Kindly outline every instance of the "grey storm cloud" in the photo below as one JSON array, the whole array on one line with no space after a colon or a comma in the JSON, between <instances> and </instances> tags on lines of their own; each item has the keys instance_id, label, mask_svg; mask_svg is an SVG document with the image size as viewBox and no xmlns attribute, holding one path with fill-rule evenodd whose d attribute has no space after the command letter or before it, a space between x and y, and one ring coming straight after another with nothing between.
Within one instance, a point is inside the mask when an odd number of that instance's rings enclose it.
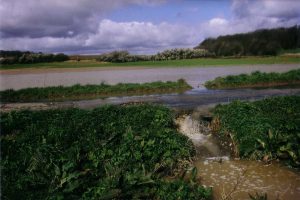
<instances>
[{"instance_id":1,"label":"grey storm cloud","mask_svg":"<svg viewBox=\"0 0 300 200\"><path fill-rule=\"evenodd\" d=\"M5 38L14 37L30 37L34 38L47 36L60 37L71 37L79 34L92 32L97 29L97 24L102 15L118 7L130 4L148 4L150 5L165 2L162 0L111 0L107 1L99 0L70 0L72 1L58 0L2 0L0 6L0 14L1 24L0 22L1 37Z\"/></svg>"},{"instance_id":2,"label":"grey storm cloud","mask_svg":"<svg viewBox=\"0 0 300 200\"><path fill-rule=\"evenodd\" d=\"M277 22L279 26L284 24L279 23L290 23L286 25L299 23L300 17L300 1L296 0L238 0L234 0L232 4L232 9L233 13L238 20L257 20L258 25L264 26L272 25L272 22Z\"/></svg>"},{"instance_id":3,"label":"grey storm cloud","mask_svg":"<svg viewBox=\"0 0 300 200\"><path fill-rule=\"evenodd\" d=\"M37 51L78 53L93 52L102 52L120 49L125 49L132 52L141 53L153 52L167 48L180 47L192 47L197 45L203 39L207 37L215 37L219 35L251 31L261 28L269 28L281 26L292 26L300 23L300 1L294 0L233 0L231 6L232 18L225 18L216 16L205 22L189 26L183 24L169 23L165 22L157 23L136 21L116 22L106 18L107 14L120 7L136 4L153 6L169 1L167 0L73 0L1 0L0 5L0 34L1 38L0 49L15 50L26 50Z\"/></svg>"},{"instance_id":4,"label":"grey storm cloud","mask_svg":"<svg viewBox=\"0 0 300 200\"><path fill-rule=\"evenodd\" d=\"M220 35L226 34L230 34L243 32L247 32L265 28L286 27L297 25L299 25L300 19L300 1L296 0L233 0L231 6L232 17L228 19L217 17L209 20L201 25L202 35L204 37L216 37Z\"/></svg>"}]
</instances>

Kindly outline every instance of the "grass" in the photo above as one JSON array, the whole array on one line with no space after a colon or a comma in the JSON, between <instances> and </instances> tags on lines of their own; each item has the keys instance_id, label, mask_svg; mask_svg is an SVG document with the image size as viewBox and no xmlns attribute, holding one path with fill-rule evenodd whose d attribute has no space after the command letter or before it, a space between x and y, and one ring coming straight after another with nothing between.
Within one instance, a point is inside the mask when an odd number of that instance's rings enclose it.
<instances>
[{"instance_id":1,"label":"grass","mask_svg":"<svg viewBox=\"0 0 300 200\"><path fill-rule=\"evenodd\" d=\"M270 73L266 73L257 71L250 74L231 75L224 77L217 77L216 79L209 81L205 82L205 87L211 89L221 89L236 88L257 87L276 86L295 85L299 85L300 83L300 69L295 69L297 70L293 70L283 73L276 73L274 72Z\"/></svg>"},{"instance_id":2,"label":"grass","mask_svg":"<svg viewBox=\"0 0 300 200\"><path fill-rule=\"evenodd\" d=\"M225 105L220 105L215 108L214 113L214 118L213 122L215 130L231 137L236 147L236 155L244 158L257 159L261 159L267 162L275 159L279 159L291 166L299 168L300 166L300 112L300 96L289 96L285 97L275 97L253 102L244 102L238 101Z\"/></svg>"},{"instance_id":3,"label":"grass","mask_svg":"<svg viewBox=\"0 0 300 200\"><path fill-rule=\"evenodd\" d=\"M141 95L146 94L169 93L182 92L192 88L187 84L185 80L180 79L176 82L169 81L165 82L157 81L159 82L144 83L140 84L136 83L121 83L114 85L108 85L103 83L99 85L76 85L68 87L60 86L55 87L35 88L29 88L17 90L16 91L11 89L3 91L0 91L0 98L2 102L23 102L46 101L76 100L84 99L101 98L113 96L118 96Z\"/></svg>"},{"instance_id":4,"label":"grass","mask_svg":"<svg viewBox=\"0 0 300 200\"><path fill-rule=\"evenodd\" d=\"M180 178L179 174L184 173L190 166L190 159L194 156L195 152L191 142L184 136L178 133L173 122L173 116L170 110L166 107L151 105L141 105L137 106L106 106L91 110L72 109L40 111L23 111L7 113L3 113L1 117L1 193L3 199L147 199L211 199L211 190L203 188L194 177L187 179ZM170 180L170 175L175 177Z\"/></svg>"},{"instance_id":5,"label":"grass","mask_svg":"<svg viewBox=\"0 0 300 200\"><path fill-rule=\"evenodd\" d=\"M297 48L295 49L282 50L278 53L283 54L299 54L300 52L300 48Z\"/></svg>"},{"instance_id":6,"label":"grass","mask_svg":"<svg viewBox=\"0 0 300 200\"><path fill-rule=\"evenodd\" d=\"M283 64L300 63L300 59L296 57L282 56L276 57L253 57L231 58L212 58L190 59L179 60L157 61L142 61L138 62L116 63L104 63L98 62L94 60L85 60L78 62L70 61L62 62L46 63L26 64L4 65L0 66L0 69L4 70L7 69L14 69L37 68L73 68L96 67L126 67L130 66L143 67L186 67L195 66L199 67L201 66L206 67L204 66L240 65L245 65L268 64Z\"/></svg>"}]
</instances>

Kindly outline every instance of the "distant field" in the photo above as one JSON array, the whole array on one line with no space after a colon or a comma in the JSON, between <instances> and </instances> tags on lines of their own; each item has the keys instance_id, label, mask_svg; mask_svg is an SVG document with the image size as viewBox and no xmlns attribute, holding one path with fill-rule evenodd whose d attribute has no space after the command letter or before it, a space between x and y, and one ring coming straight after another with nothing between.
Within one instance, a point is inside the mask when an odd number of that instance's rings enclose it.
<instances>
[{"instance_id":1,"label":"distant field","mask_svg":"<svg viewBox=\"0 0 300 200\"><path fill-rule=\"evenodd\" d=\"M284 54L282 55L287 54L299 54L300 52L300 48L296 48L298 49L294 49L284 50L280 51L280 54Z\"/></svg>"},{"instance_id":2,"label":"distant field","mask_svg":"<svg viewBox=\"0 0 300 200\"><path fill-rule=\"evenodd\" d=\"M94 60L83 60L79 62L75 61L58 62L48 63L23 64L5 65L0 66L0 69L4 70L7 69L35 68L73 68L96 67L119 67L126 66L126 67L130 66L153 67L175 67L206 66L239 65L274 64L283 64L300 63L300 58L291 56L280 56L276 57L255 57L233 58L209 58L193 59L179 60L157 61L144 61L138 62L116 63L104 63L98 62Z\"/></svg>"}]
</instances>

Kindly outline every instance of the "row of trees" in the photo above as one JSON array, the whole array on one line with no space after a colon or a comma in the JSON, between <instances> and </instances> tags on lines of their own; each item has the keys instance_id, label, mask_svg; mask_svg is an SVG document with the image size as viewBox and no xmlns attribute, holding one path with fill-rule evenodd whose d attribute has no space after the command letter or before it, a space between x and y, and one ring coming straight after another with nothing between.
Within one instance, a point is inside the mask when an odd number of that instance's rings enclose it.
<instances>
[{"instance_id":1,"label":"row of trees","mask_svg":"<svg viewBox=\"0 0 300 200\"><path fill-rule=\"evenodd\" d=\"M69 60L69 56L66 55L61 53L59 54L49 54L37 53L26 51L25 52L19 51L5 51L1 50L0 53L0 64L26 64L33 63L52 62L60 62L64 61Z\"/></svg>"},{"instance_id":2,"label":"row of trees","mask_svg":"<svg viewBox=\"0 0 300 200\"><path fill-rule=\"evenodd\" d=\"M295 26L287 28L266 29L254 31L249 33L221 36L217 38L210 38L206 39L194 49L205 49L217 56L231 56L266 55L277 55L281 50L292 49L300 48L300 26Z\"/></svg>"},{"instance_id":3,"label":"row of trees","mask_svg":"<svg viewBox=\"0 0 300 200\"><path fill-rule=\"evenodd\" d=\"M108 53L100 55L97 59L98 61L107 62L113 62L117 63L124 62L148 61L156 61L169 60L190 59L207 57L211 57L214 56L214 53L211 53L206 50L202 49L190 49L176 48L174 49L166 50L162 52L158 53L154 55L132 55L127 51L115 51Z\"/></svg>"}]
</instances>

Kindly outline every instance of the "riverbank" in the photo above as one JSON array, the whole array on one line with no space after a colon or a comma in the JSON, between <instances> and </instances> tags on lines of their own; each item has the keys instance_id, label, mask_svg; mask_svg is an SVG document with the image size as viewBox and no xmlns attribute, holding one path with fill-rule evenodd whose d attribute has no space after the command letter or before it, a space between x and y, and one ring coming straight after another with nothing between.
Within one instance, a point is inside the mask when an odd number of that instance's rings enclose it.
<instances>
[{"instance_id":1,"label":"riverbank","mask_svg":"<svg viewBox=\"0 0 300 200\"><path fill-rule=\"evenodd\" d=\"M136 83L121 83L114 85L108 85L103 83L99 85L79 85L79 84L68 87L59 86L57 87L33 88L22 89L18 90L10 90L0 91L0 96L1 102L21 102L56 101L70 100L93 99L102 98L114 96L126 96L151 94L172 93L176 93L183 92L192 88L191 86L187 84L185 80L180 79L176 82L169 81L165 82L157 81L159 82L144 83L140 84Z\"/></svg>"},{"instance_id":2,"label":"riverbank","mask_svg":"<svg viewBox=\"0 0 300 200\"><path fill-rule=\"evenodd\" d=\"M0 103L1 109L3 112L7 112L26 109L33 110L42 110L62 108L62 109L69 108L93 109L103 105L114 105L133 104L142 102L145 103L153 103L167 106L176 110L180 110L185 109L190 110L197 109L206 109L208 105L210 108L221 103L229 103L235 100L257 100L264 99L268 97L297 95L300 96L300 88L283 88L279 89L269 88L263 89L246 89L224 90L206 90L196 89L188 91L184 93L176 94L164 94L150 95L136 96L112 97L100 99L54 102L39 102L17 103Z\"/></svg>"},{"instance_id":3,"label":"riverbank","mask_svg":"<svg viewBox=\"0 0 300 200\"><path fill-rule=\"evenodd\" d=\"M140 61L136 62L116 63L110 63L98 62L94 60L84 60L79 62L75 61L58 62L48 63L21 64L7 65L3 65L0 67L1 71L11 70L16 69L46 69L57 68L61 69L66 68L90 68L113 67L189 67L200 66L204 67L215 66L241 65L275 64L287 64L300 63L299 57L287 56L277 56L273 57L248 57L234 58L228 57L212 58L190 59L177 60L157 61Z\"/></svg>"},{"instance_id":4,"label":"riverbank","mask_svg":"<svg viewBox=\"0 0 300 200\"><path fill-rule=\"evenodd\" d=\"M227 105L220 105L215 108L214 113L214 117L212 125L214 131L227 136L231 138L234 144L235 150L235 156L248 159L255 159L262 160L266 163L276 160L280 160L286 164L298 168L300 167L300 154L299 150L300 138L299 132L300 128L299 124L300 118L300 96L288 96L284 97L275 97L253 102L246 102L236 101Z\"/></svg>"},{"instance_id":5,"label":"riverbank","mask_svg":"<svg viewBox=\"0 0 300 200\"><path fill-rule=\"evenodd\" d=\"M250 74L231 75L224 77L218 77L213 80L205 82L204 86L209 89L221 89L244 88L253 88L268 87L283 86L287 86L300 85L300 69L295 69L297 70L292 70L287 72L281 73L276 73L274 72L270 73L266 73L258 71L253 72Z\"/></svg>"}]
</instances>

